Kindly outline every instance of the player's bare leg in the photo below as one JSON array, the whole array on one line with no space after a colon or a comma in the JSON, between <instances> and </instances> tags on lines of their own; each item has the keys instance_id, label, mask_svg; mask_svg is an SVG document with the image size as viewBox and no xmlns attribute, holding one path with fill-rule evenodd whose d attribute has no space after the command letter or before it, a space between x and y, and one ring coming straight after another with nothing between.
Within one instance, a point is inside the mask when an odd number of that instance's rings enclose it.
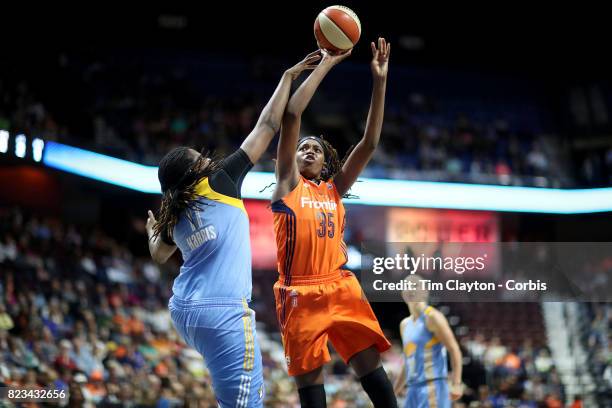
<instances>
[{"instance_id":1,"label":"player's bare leg","mask_svg":"<svg viewBox=\"0 0 612 408\"><path fill-rule=\"evenodd\" d=\"M298 388L301 406L303 408L317 408L326 407L326 397L324 387L324 383L323 366L301 375L295 376L295 380Z\"/></svg>"},{"instance_id":2,"label":"player's bare leg","mask_svg":"<svg viewBox=\"0 0 612 408\"><path fill-rule=\"evenodd\" d=\"M392 385L382 365L380 354L376 347L373 346L356 354L349 360L349 364L353 369L360 380L361 384L376 408L381 407L397 407L397 402Z\"/></svg>"}]
</instances>

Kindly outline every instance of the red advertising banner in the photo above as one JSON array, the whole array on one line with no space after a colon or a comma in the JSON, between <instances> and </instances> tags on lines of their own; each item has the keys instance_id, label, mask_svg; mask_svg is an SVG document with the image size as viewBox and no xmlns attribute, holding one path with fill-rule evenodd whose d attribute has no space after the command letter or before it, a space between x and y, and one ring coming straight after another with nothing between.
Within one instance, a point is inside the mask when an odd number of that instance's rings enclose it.
<instances>
[{"instance_id":1,"label":"red advertising banner","mask_svg":"<svg viewBox=\"0 0 612 408\"><path fill-rule=\"evenodd\" d=\"M271 269L276 270L277 266L276 261L276 245L273 226L273 217L270 207L269 201L249 200L244 200L250 222L250 235L253 267L259 269Z\"/></svg>"},{"instance_id":2,"label":"red advertising banner","mask_svg":"<svg viewBox=\"0 0 612 408\"><path fill-rule=\"evenodd\" d=\"M480 243L485 244L499 242L500 236L498 214L491 212L428 209L392 208L387 211L386 239L388 256L394 256L407 253L417 257L442 257L481 258L486 259L486 268L479 271L472 271L465 275L477 277L493 277L498 275L500 271L500 258L496 245L445 245L449 243L463 243L467 244Z\"/></svg>"},{"instance_id":3,"label":"red advertising banner","mask_svg":"<svg viewBox=\"0 0 612 408\"><path fill-rule=\"evenodd\" d=\"M428 209L392 208L387 213L386 242L460 242L487 243L499 241L499 230L497 213L491 212Z\"/></svg>"},{"instance_id":4,"label":"red advertising banner","mask_svg":"<svg viewBox=\"0 0 612 408\"><path fill-rule=\"evenodd\" d=\"M450 210L398 208L389 208L382 211L369 209L367 218L356 207L347 212L347 224L349 228L366 230L376 225L381 225L371 234L364 234L368 240L374 240L382 242L409 243L470 242L483 243L498 242L500 234L497 214L493 212L481 212ZM259 269L267 269L276 270L276 244L273 229L273 216L268 201L250 200L244 200L250 221L250 235L253 267ZM422 245L413 250L429 252L440 248L439 244L426 248ZM495 263L497 259L496 254L489 254ZM359 246L359 242L347 242L351 244Z\"/></svg>"}]
</instances>

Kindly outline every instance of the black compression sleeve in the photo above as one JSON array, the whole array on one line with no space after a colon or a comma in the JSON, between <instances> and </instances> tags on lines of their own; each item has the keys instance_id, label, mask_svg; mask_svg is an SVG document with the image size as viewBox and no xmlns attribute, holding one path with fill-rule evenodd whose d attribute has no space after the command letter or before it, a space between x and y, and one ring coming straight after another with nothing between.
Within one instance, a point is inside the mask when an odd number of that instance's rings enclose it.
<instances>
[{"instance_id":1,"label":"black compression sleeve","mask_svg":"<svg viewBox=\"0 0 612 408\"><path fill-rule=\"evenodd\" d=\"M241 198L240 192L244 178L253 165L245 152L240 148L224 159L220 170L214 173L210 178L210 186L217 192L235 198Z\"/></svg>"}]
</instances>

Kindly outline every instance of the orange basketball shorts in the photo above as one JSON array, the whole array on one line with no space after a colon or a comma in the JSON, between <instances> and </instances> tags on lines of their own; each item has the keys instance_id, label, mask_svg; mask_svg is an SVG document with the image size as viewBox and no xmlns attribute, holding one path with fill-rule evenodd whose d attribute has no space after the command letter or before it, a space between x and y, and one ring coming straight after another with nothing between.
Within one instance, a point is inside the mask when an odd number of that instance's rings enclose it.
<instances>
[{"instance_id":1,"label":"orange basketball shorts","mask_svg":"<svg viewBox=\"0 0 612 408\"><path fill-rule=\"evenodd\" d=\"M292 276L290 286L284 286L285 279L281 276L274 286L277 316L281 332L289 375L295 376L307 373L329 362L330 356L327 345L328 339L346 364L357 353L374 346L381 352L388 350L391 345L385 337L356 277L350 272L341 270L328 275L300 278Z\"/></svg>"}]
</instances>

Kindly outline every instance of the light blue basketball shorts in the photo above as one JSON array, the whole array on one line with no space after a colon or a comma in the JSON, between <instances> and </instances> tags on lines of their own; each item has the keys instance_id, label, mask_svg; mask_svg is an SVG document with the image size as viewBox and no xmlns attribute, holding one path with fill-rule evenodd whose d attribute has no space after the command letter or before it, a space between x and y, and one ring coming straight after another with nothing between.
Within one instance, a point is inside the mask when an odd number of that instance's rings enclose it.
<instances>
[{"instance_id":1,"label":"light blue basketball shorts","mask_svg":"<svg viewBox=\"0 0 612 408\"><path fill-rule=\"evenodd\" d=\"M211 375L214 391L219 405L223 408L229 407L248 408L262 407L264 398L264 386L261 354L256 335L255 322L255 312L249 308L246 300L224 299L210 299L185 302L173 296L168 304L172 320L179 334L188 345L196 350L204 357L204 361Z\"/></svg>"},{"instance_id":2,"label":"light blue basketball shorts","mask_svg":"<svg viewBox=\"0 0 612 408\"><path fill-rule=\"evenodd\" d=\"M434 380L412 385L409 386L406 400L404 407L407 408L451 408L451 404L449 392L449 387L446 379L437 379Z\"/></svg>"}]
</instances>

